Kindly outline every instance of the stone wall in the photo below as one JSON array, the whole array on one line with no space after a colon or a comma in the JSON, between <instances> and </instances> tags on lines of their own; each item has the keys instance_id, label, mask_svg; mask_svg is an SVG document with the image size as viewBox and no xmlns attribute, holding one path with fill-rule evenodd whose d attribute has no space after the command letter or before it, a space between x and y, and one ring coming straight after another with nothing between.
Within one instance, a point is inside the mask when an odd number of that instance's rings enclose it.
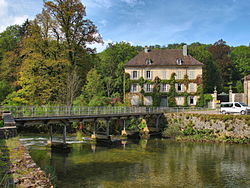
<instances>
[{"instance_id":1,"label":"stone wall","mask_svg":"<svg viewBox=\"0 0 250 188\"><path fill-rule=\"evenodd\" d=\"M6 139L17 136L17 130L16 126L13 126L9 127L4 127L0 128L0 139Z\"/></svg>"},{"instance_id":2,"label":"stone wall","mask_svg":"<svg viewBox=\"0 0 250 188\"><path fill-rule=\"evenodd\" d=\"M185 129L189 127L191 127L194 129L204 129L213 130L214 134L218 136L226 136L234 138L246 138L250 139L250 116L246 115L245 116L237 115L232 115L210 114L199 114L179 113L168 113L170 114L165 114L168 124L168 126L173 126L177 124L182 128L180 129Z\"/></svg>"}]
</instances>

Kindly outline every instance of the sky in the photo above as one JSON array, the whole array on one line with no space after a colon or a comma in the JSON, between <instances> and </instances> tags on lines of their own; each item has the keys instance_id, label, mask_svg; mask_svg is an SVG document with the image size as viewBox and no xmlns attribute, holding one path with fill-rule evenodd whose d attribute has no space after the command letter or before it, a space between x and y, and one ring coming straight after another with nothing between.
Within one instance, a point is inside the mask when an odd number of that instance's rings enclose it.
<instances>
[{"instance_id":1,"label":"sky","mask_svg":"<svg viewBox=\"0 0 250 188\"><path fill-rule=\"evenodd\" d=\"M250 41L250 0L81 0L86 7L87 18L93 21L102 37L105 45L98 44L94 44L98 52L102 51L108 43L125 41L135 45L147 46L152 45L167 45L173 43L179 43L184 42L188 44L196 42L212 44L220 39L226 40L227 44L232 46L249 45ZM43 0L0 0L0 33L8 26L15 24L21 24L27 19L33 19L35 15L41 12L43 5Z\"/></svg>"}]
</instances>

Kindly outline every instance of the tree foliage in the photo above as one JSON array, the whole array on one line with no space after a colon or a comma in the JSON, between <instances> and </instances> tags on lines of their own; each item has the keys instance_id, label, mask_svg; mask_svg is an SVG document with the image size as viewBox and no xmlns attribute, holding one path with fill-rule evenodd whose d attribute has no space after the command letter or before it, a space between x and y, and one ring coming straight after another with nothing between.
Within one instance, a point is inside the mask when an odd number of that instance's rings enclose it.
<instances>
[{"instance_id":1,"label":"tree foliage","mask_svg":"<svg viewBox=\"0 0 250 188\"><path fill-rule=\"evenodd\" d=\"M83 94L88 104L94 97L100 97L104 95L104 89L101 77L98 73L96 69L94 68L88 72L86 80L86 84L83 89Z\"/></svg>"},{"instance_id":2,"label":"tree foliage","mask_svg":"<svg viewBox=\"0 0 250 188\"><path fill-rule=\"evenodd\" d=\"M230 54L231 50L229 46L225 44L227 43L221 39L222 40L220 40L216 42L208 49L209 51L212 55L212 57L221 76L222 80L222 84L225 85L232 81L233 65L230 58Z\"/></svg>"},{"instance_id":3,"label":"tree foliage","mask_svg":"<svg viewBox=\"0 0 250 188\"><path fill-rule=\"evenodd\" d=\"M250 47L244 46L238 46L233 49L231 55L232 61L234 64L237 70L240 75L241 79L242 78L247 75L250 74Z\"/></svg>"},{"instance_id":4,"label":"tree foliage","mask_svg":"<svg viewBox=\"0 0 250 188\"><path fill-rule=\"evenodd\" d=\"M139 47L132 46L131 44L124 42L119 42L121 43L116 43L114 44L110 43L107 48L103 52L98 55L99 58L99 62L97 62L96 67L99 73L100 73L103 80L107 96L110 97L117 94L118 93L122 98L123 94L123 90L124 72L124 64L126 63L136 55L141 48Z\"/></svg>"},{"instance_id":5,"label":"tree foliage","mask_svg":"<svg viewBox=\"0 0 250 188\"><path fill-rule=\"evenodd\" d=\"M16 42L20 47L10 52L6 52L3 57L0 76L5 80L10 82L16 87L17 91L7 97L7 103L11 103L13 98L13 103L39 104L63 104L72 105L74 100L80 92L81 87L83 87L85 78L88 71L93 67L92 58L92 51L86 45L93 42L101 42L101 38L97 31L96 26L89 20L85 18L86 14L84 5L78 0L56 0L52 1L45 1L43 12L38 14L33 21L25 22L22 27L16 26L7 30L6 33L12 33L19 39ZM16 41L13 40L9 40L11 45ZM18 99L23 97L24 101ZM19 35L24 37L18 37Z\"/></svg>"}]
</instances>

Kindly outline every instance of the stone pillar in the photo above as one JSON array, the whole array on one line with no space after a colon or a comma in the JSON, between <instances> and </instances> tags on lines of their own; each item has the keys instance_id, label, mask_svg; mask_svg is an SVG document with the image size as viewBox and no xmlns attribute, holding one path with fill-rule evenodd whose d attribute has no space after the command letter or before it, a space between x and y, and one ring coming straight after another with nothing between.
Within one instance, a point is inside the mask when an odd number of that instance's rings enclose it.
<instances>
[{"instance_id":1,"label":"stone pillar","mask_svg":"<svg viewBox=\"0 0 250 188\"><path fill-rule=\"evenodd\" d=\"M107 125L106 130L106 136L109 136L109 132L110 120L108 119L106 119L106 127Z\"/></svg>"},{"instance_id":2,"label":"stone pillar","mask_svg":"<svg viewBox=\"0 0 250 188\"><path fill-rule=\"evenodd\" d=\"M147 125L147 121L144 119L143 118L142 122L145 123L145 127L143 129L143 134L148 136L150 131L149 130Z\"/></svg>"},{"instance_id":3,"label":"stone pillar","mask_svg":"<svg viewBox=\"0 0 250 188\"><path fill-rule=\"evenodd\" d=\"M95 141L96 137L96 120L93 121L94 127L93 134L91 135L91 139L94 139Z\"/></svg>"},{"instance_id":4,"label":"stone pillar","mask_svg":"<svg viewBox=\"0 0 250 188\"><path fill-rule=\"evenodd\" d=\"M244 82L244 94L245 102L249 107L250 105L250 75L246 76L245 75Z\"/></svg>"},{"instance_id":5,"label":"stone pillar","mask_svg":"<svg viewBox=\"0 0 250 188\"><path fill-rule=\"evenodd\" d=\"M50 129L49 132L49 137L50 137L48 141L48 144L51 145L52 145L53 141L52 143L53 139L53 132L52 127L53 129L52 124L49 124Z\"/></svg>"},{"instance_id":6,"label":"stone pillar","mask_svg":"<svg viewBox=\"0 0 250 188\"><path fill-rule=\"evenodd\" d=\"M214 93L211 95L213 96L212 107L214 109L216 109L217 93L216 86L214 88Z\"/></svg>"},{"instance_id":7,"label":"stone pillar","mask_svg":"<svg viewBox=\"0 0 250 188\"><path fill-rule=\"evenodd\" d=\"M126 127L126 119L122 120L124 121L123 124L123 129L121 133L122 136L127 136Z\"/></svg>"},{"instance_id":8,"label":"stone pillar","mask_svg":"<svg viewBox=\"0 0 250 188\"><path fill-rule=\"evenodd\" d=\"M230 84L229 95L229 102L234 102L232 90L232 86Z\"/></svg>"},{"instance_id":9,"label":"stone pillar","mask_svg":"<svg viewBox=\"0 0 250 188\"><path fill-rule=\"evenodd\" d=\"M64 124L63 135L63 144L66 145L66 133L67 129L66 128L66 124Z\"/></svg>"}]
</instances>

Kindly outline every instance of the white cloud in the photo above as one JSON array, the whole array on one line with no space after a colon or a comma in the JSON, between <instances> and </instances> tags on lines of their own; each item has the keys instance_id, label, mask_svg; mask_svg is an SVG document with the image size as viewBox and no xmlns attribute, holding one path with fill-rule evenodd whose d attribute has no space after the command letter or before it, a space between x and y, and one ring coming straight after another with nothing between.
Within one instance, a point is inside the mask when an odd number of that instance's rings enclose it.
<instances>
[{"instance_id":1,"label":"white cloud","mask_svg":"<svg viewBox=\"0 0 250 188\"><path fill-rule=\"evenodd\" d=\"M96 48L97 53L99 53L106 49L106 48L108 45L108 44L113 42L113 41L109 39L110 40L104 40L102 45L102 43L94 43L87 46L91 48Z\"/></svg>"},{"instance_id":2,"label":"white cloud","mask_svg":"<svg viewBox=\"0 0 250 188\"><path fill-rule=\"evenodd\" d=\"M108 8L112 7L113 3L112 4L112 0L82 0L83 4L88 8L89 7L96 7L100 8L103 7Z\"/></svg>"},{"instance_id":3,"label":"white cloud","mask_svg":"<svg viewBox=\"0 0 250 188\"><path fill-rule=\"evenodd\" d=\"M30 16L24 15L10 15L8 9L9 9L9 5L6 0L0 0L0 18L1 16L0 23L0 32L4 31L6 28L7 27L11 25L20 24L24 23L24 21ZM3 18L5 19L2 19Z\"/></svg>"},{"instance_id":4,"label":"white cloud","mask_svg":"<svg viewBox=\"0 0 250 188\"><path fill-rule=\"evenodd\" d=\"M5 15L7 11L7 7L8 5L6 1L4 0L0 0L0 13L1 19L2 19L4 15Z\"/></svg>"},{"instance_id":5,"label":"white cloud","mask_svg":"<svg viewBox=\"0 0 250 188\"><path fill-rule=\"evenodd\" d=\"M108 21L104 19L100 21L99 21L102 26L105 27L107 26Z\"/></svg>"},{"instance_id":6,"label":"white cloud","mask_svg":"<svg viewBox=\"0 0 250 188\"><path fill-rule=\"evenodd\" d=\"M121 0L121 1L126 3L130 5L131 6L133 6L137 4L143 4L145 3L141 0Z\"/></svg>"}]
</instances>

